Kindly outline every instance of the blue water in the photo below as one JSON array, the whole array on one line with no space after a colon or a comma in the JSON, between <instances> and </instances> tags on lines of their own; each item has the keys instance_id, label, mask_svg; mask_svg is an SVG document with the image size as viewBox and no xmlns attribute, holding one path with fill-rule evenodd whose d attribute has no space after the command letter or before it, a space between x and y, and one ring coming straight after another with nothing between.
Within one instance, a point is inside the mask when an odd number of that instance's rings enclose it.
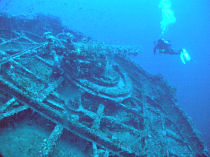
<instances>
[{"instance_id":1,"label":"blue water","mask_svg":"<svg viewBox=\"0 0 210 157\"><path fill-rule=\"evenodd\" d=\"M58 0L0 0L0 11L8 12L15 15L23 15L30 16L37 13L49 14L59 16L65 25L68 25L71 29L79 31L97 40L110 44L117 44L139 46L142 48L142 52L134 60L142 66L146 70L153 74L162 74L169 84L177 88L178 105L192 118L192 120L201 133L204 140L210 146L210 28L210 0L178 0L172 2L172 8L176 17L176 23L170 26L165 37L171 41L174 47L178 49L185 48L190 52L192 59L187 65L182 64L178 56L162 55L153 56L154 41L158 39L161 32L160 28L161 12L158 6L160 0Z\"/></svg>"}]
</instances>

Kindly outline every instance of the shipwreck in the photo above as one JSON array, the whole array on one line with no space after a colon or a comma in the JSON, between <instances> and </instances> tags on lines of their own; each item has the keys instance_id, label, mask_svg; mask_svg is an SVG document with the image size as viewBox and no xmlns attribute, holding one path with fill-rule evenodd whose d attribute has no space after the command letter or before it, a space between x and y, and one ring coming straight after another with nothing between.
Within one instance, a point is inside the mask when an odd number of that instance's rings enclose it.
<instances>
[{"instance_id":1,"label":"shipwreck","mask_svg":"<svg viewBox=\"0 0 210 157\"><path fill-rule=\"evenodd\" d=\"M57 18L40 15L31 18L2 15L0 17L0 131L6 128L14 127L15 123L20 123L24 119L31 119L30 125L37 125L50 128L49 135L40 144L40 149L35 156L56 156L56 150L57 144L63 135L68 136L73 146L76 142L78 149L82 148L81 151L86 156L103 157L115 157L119 156L130 157L201 157L208 156L207 151L196 130L185 114L177 105L175 89L169 86L165 80L160 76L155 76L148 73L129 59L129 55L135 55L141 50L128 46L108 45L101 43L63 26ZM1 147L0 152L4 155L4 143L0 140ZM14 145L19 143L11 143ZM27 146L23 149L28 149Z\"/></svg>"}]
</instances>

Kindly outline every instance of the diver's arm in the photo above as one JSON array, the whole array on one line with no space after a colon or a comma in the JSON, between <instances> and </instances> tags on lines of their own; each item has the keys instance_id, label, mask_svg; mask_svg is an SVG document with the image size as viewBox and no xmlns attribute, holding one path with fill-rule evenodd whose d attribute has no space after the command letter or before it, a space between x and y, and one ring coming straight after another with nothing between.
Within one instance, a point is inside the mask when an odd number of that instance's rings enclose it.
<instances>
[{"instance_id":1,"label":"diver's arm","mask_svg":"<svg viewBox=\"0 0 210 157\"><path fill-rule=\"evenodd\" d=\"M155 46L153 50L154 55L155 55L157 50L157 46Z\"/></svg>"}]
</instances>

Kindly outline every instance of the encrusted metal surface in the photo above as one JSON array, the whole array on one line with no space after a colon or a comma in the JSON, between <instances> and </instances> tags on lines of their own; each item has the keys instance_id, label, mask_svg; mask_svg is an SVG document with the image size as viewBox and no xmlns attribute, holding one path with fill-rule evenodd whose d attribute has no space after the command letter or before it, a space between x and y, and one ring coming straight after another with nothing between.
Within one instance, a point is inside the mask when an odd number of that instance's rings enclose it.
<instances>
[{"instance_id":1,"label":"encrusted metal surface","mask_svg":"<svg viewBox=\"0 0 210 157\"><path fill-rule=\"evenodd\" d=\"M176 105L174 90L160 77L150 75L138 66L131 62L124 54L138 51L121 47L102 44L84 37L80 34L75 33L61 26L57 22L57 27L49 26L44 29L43 27L48 21L43 21L38 18L33 20L25 20L13 17L0 16L0 33L0 68L1 72L0 79L0 120L12 116L29 108L57 125L45 145L46 149L41 150L42 156L47 156L51 153L64 128L70 132L77 135L81 138L93 143L93 154L97 154L97 146L104 148L106 152L104 156L169 156L195 156L204 155L204 146L194 129L182 111ZM28 26L35 22L40 22L33 30Z\"/></svg>"}]
</instances>

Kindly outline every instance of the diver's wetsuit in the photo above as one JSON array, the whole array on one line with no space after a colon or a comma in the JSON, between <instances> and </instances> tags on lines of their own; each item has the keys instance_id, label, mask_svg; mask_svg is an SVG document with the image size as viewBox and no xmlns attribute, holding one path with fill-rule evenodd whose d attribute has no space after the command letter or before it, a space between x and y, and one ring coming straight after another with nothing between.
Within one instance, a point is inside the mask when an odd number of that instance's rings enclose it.
<instances>
[{"instance_id":1,"label":"diver's wetsuit","mask_svg":"<svg viewBox=\"0 0 210 157\"><path fill-rule=\"evenodd\" d=\"M153 50L154 54L155 55L158 49L159 53L170 54L180 54L180 52L177 52L173 49L172 49L171 45L168 41L163 39L159 39L156 44L156 45Z\"/></svg>"}]
</instances>

